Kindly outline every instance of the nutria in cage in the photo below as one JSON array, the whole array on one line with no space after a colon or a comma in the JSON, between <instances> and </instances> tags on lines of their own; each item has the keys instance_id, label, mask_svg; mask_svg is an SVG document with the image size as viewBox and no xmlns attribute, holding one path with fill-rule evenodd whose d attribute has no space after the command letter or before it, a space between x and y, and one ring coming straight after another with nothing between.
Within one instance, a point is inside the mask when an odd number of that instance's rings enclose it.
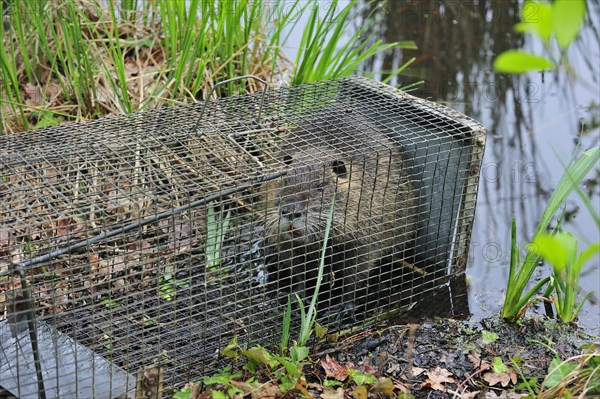
<instances>
[{"instance_id":1,"label":"nutria in cage","mask_svg":"<svg viewBox=\"0 0 600 399\"><path fill-rule=\"evenodd\" d=\"M405 169L400 147L357 110L347 107L327 106L296 123L275 156L290 168L283 178L269 182L263 189L267 206L266 221L266 240L273 255L270 265L274 271L272 284L289 289L295 293L312 294L319 267L330 207L334 207L329 240L326 247L325 272L330 290L339 292L342 306L338 315L354 315L354 298L365 299L361 292L370 274L384 257L405 258L405 249L411 243L416 231L417 211L416 195L412 188L409 175Z\"/></svg>"},{"instance_id":2,"label":"nutria in cage","mask_svg":"<svg viewBox=\"0 0 600 399\"><path fill-rule=\"evenodd\" d=\"M280 341L284 297L310 298L327 215L333 204L332 230L325 254L326 273L318 303L318 322L331 328L351 328L387 318L430 299L431 314L439 314L441 303L451 303L452 316L458 313L451 279L464 274L475 208L479 172L486 132L480 124L446 107L417 98L370 79L353 77L230 97L24 132L0 137L0 386L21 398L36 398L42 389L49 397L107 398L135 396L139 373L159 363L166 390L180 387L224 365L218 352L235 338L241 343L269 345ZM339 324L332 315L350 312Z\"/></svg>"}]
</instances>

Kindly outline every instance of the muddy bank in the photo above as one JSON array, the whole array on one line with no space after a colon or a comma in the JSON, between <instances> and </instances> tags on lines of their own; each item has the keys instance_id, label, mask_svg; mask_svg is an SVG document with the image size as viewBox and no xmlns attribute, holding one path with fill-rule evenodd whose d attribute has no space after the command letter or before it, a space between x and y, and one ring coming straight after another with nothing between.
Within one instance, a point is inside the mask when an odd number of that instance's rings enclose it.
<instances>
[{"instance_id":1,"label":"muddy bank","mask_svg":"<svg viewBox=\"0 0 600 399\"><path fill-rule=\"evenodd\" d=\"M325 373L322 362L334 361L343 367L352 367L379 378L388 377L395 383L395 393L409 392L416 398L471 398L522 397L516 393L527 393L523 387L516 388L523 381L518 370L528 379L537 379L538 385L546 377L550 364L557 354L562 360L578 355L584 350L595 350L598 355L599 339L583 333L574 326L563 325L551 320L530 319L513 324L488 319L471 325L460 321L447 320L410 325L381 326L344 339L339 342L321 345L312 358L320 363L306 379L322 380ZM507 368L503 373L493 372L494 367L502 368L501 363Z\"/></svg>"}]
</instances>

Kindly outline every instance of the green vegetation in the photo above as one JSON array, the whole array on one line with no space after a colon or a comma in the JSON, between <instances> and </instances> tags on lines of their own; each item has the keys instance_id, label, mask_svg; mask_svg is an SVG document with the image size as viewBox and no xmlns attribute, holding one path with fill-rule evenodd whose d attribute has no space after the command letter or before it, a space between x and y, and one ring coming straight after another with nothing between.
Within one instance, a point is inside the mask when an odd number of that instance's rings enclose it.
<instances>
[{"instance_id":1,"label":"green vegetation","mask_svg":"<svg viewBox=\"0 0 600 399\"><path fill-rule=\"evenodd\" d=\"M317 0L288 2L256 1L192 0L188 2L167 0L114 2L74 0L60 1L41 0L0 2L0 14L7 14L0 50L0 110L3 114L1 131L10 132L55 125L63 121L85 120L109 114L126 113L204 98L215 83L237 76L255 75L269 82L284 81L300 83L352 75L363 60L394 47L414 47L414 43L383 43L364 36L360 30L342 42L342 34L350 31L349 26L355 14L361 12L355 0L343 8L335 1L322 3ZM289 61L283 51L291 31L298 28L304 17L309 17L303 29L302 43L297 53L296 67ZM255 82L249 80L242 90L252 92L257 89ZM230 86L217 95L234 92Z\"/></svg>"},{"instance_id":2,"label":"green vegetation","mask_svg":"<svg viewBox=\"0 0 600 399\"><path fill-rule=\"evenodd\" d=\"M206 268L213 271L218 271L221 264L222 256L221 250L228 230L231 218L231 212L229 211L225 212L225 208L222 204L216 212L214 204L209 204L207 214L207 228L205 253L206 261Z\"/></svg>"},{"instance_id":3,"label":"green vegetation","mask_svg":"<svg viewBox=\"0 0 600 399\"><path fill-rule=\"evenodd\" d=\"M283 315L282 328L282 336L280 344L280 355L271 354L266 348L259 345L248 348L246 344L239 344L236 336L226 347L221 350L221 354L234 360L243 359L243 369L249 372L253 377L245 381L238 381L242 376L242 371L232 374L230 365L215 375L204 378L202 382L206 386L219 386L221 389L211 389L212 397L216 399L223 399L232 398L239 394L244 395L248 394L277 396L292 390L308 394L306 390L306 380L303 370L304 366L310 364L307 344L315 327L318 337L323 337L327 331L316 323L317 299L323 276L325 261L326 250L334 214L335 198L334 193L327 220L317 279L314 292L307 310L300 296L296 294L301 316L301 326L298 339L289 347L292 316L292 299L288 297L287 308ZM223 238L224 224L229 222L215 216L214 209L211 205L208 212L209 229L213 234L208 237L214 237L213 247L220 249ZM361 385L366 382L373 383L378 381L372 376L367 376L355 370L354 381L364 381L356 385ZM175 397L185 399L189 397L191 389L187 388L176 393ZM256 376L266 374L270 376L270 381L266 384L257 382ZM225 211L221 206L220 215ZM211 223L218 227L211 228Z\"/></svg>"},{"instance_id":4,"label":"green vegetation","mask_svg":"<svg viewBox=\"0 0 600 399\"><path fill-rule=\"evenodd\" d=\"M587 293L580 302L576 305L576 299L580 289L579 283L581 271L584 264L600 251L600 243L595 243L588 246L585 250L578 254L577 250L578 244L578 240L569 233L558 232L554 235L542 234L537 237L534 241L535 252L540 256L551 264L553 268L553 274L549 290L554 292L556 296L554 300L558 317L564 322L570 322L575 321L583 303L591 296L593 292Z\"/></svg>"},{"instance_id":5,"label":"green vegetation","mask_svg":"<svg viewBox=\"0 0 600 399\"><path fill-rule=\"evenodd\" d=\"M542 399L568 398L581 397L589 397L600 394L600 354L592 344L589 348L583 348L582 354L563 360L560 356L557 350L553 349L550 342L547 344L537 341L533 341L543 346L549 351L553 353L554 357L549 366L544 380L540 383L537 378L526 376L520 366L521 360L517 358L511 358L512 364L519 374L522 381L517 387L517 389L526 389L531 398Z\"/></svg>"},{"instance_id":6,"label":"green vegetation","mask_svg":"<svg viewBox=\"0 0 600 399\"><path fill-rule=\"evenodd\" d=\"M584 21L586 10L586 4L584 0L555 0L551 3L527 0L521 8L521 22L515 25L515 31L530 34L541 40L544 46L545 55L532 54L518 50L508 50L498 56L493 64L496 71L516 74L554 69L558 66L568 70L568 60L566 52L572 42L577 38ZM559 56L555 57L556 52L554 42L558 45Z\"/></svg>"},{"instance_id":7,"label":"green vegetation","mask_svg":"<svg viewBox=\"0 0 600 399\"><path fill-rule=\"evenodd\" d=\"M502 318L509 320L517 320L524 313L543 286L550 283L546 291L546 297L555 292L554 300L559 318L565 322L574 321L582 305L591 294L587 294L576 307L575 303L579 288L579 278L584 262L598 252L598 244L594 244L577 256L577 240L569 234L547 235L546 232L552 219L573 191L577 191L599 227L598 217L589 200L581 191L578 186L600 158L600 147L596 146L582 154L580 158L567 167L550 200L537 227L525 259L521 261L516 238L516 224L514 219L512 225L510 266L505 299L501 314ZM527 0L521 6L521 22L514 26L517 32L532 34L543 42L545 55L530 54L519 50L509 50L499 55L493 64L496 71L515 74L554 69L558 63L562 69L569 70L567 51L570 45L579 35L586 13L586 3L582 0L556 0L550 3ZM553 274L538 281L528 292L524 293L531 280L534 270L543 258L553 265ZM558 45L559 59L554 56L556 46L554 42Z\"/></svg>"},{"instance_id":8,"label":"green vegetation","mask_svg":"<svg viewBox=\"0 0 600 399\"><path fill-rule=\"evenodd\" d=\"M385 44L380 40L374 40L374 33L367 36L365 25L348 38L344 36L347 30L350 13L357 4L357 0L352 1L340 11L337 10L337 0L328 8L323 18L319 18L319 8L318 4L311 9L307 26L303 33L299 51L296 58L296 65L293 75L293 83L298 84L352 75L364 61L386 50L396 47L416 49L415 43L410 41ZM391 73L390 80L403 71L406 64Z\"/></svg>"},{"instance_id":9,"label":"green vegetation","mask_svg":"<svg viewBox=\"0 0 600 399\"><path fill-rule=\"evenodd\" d=\"M518 246L516 240L516 224L513 219L512 230L510 267L505 300L501 315L504 319L515 320L519 318L531 303L532 299L543 286L550 281L550 277L543 278L532 288L527 293L523 294L532 277L534 271L543 257L534 246L529 246L525 259L521 262ZM553 217L563 205L569 195L574 191L600 159L600 147L597 146L586 151L566 169L551 197L545 209L534 235L533 242L539 241L540 237L544 235ZM558 283L563 277L562 272L554 275L555 282L559 287L573 284L579 281L579 277ZM571 296L567 297L557 293L558 298L570 300ZM570 270L571 276L575 269L573 266ZM559 306L564 309L565 304ZM578 276L581 268L578 268Z\"/></svg>"}]
</instances>

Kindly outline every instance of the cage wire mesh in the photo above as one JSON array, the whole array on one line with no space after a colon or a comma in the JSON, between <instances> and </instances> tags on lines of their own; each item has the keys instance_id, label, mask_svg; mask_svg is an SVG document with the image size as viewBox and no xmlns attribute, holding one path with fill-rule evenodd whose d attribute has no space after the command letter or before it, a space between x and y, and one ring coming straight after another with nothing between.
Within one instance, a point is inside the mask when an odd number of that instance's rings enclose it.
<instances>
[{"instance_id":1,"label":"cage wire mesh","mask_svg":"<svg viewBox=\"0 0 600 399\"><path fill-rule=\"evenodd\" d=\"M278 343L287 296L298 293L304 300L314 294L319 263L323 255L324 273L318 296L319 322L335 329L391 316L422 302L465 270L485 135L482 125L456 112L364 78L354 77L213 100L203 104L173 107L38 130L0 137L0 299L5 304L0 320L0 386L21 398L36 397L42 388L48 397L99 398L132 397L156 365L165 392L213 371L219 364L218 352L237 335L239 343ZM326 225L332 229L324 247Z\"/></svg>"}]
</instances>

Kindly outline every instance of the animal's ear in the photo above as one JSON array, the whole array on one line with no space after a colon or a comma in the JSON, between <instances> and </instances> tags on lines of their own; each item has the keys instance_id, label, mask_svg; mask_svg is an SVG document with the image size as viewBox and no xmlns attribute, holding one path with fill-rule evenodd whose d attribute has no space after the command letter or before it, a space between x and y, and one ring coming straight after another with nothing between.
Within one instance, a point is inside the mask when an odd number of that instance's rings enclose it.
<instances>
[{"instance_id":1,"label":"animal's ear","mask_svg":"<svg viewBox=\"0 0 600 399\"><path fill-rule=\"evenodd\" d=\"M331 164L332 169L337 176L341 178L346 178L347 176L347 169L343 161L339 160L334 160Z\"/></svg>"},{"instance_id":2,"label":"animal's ear","mask_svg":"<svg viewBox=\"0 0 600 399\"><path fill-rule=\"evenodd\" d=\"M292 162L293 161L293 157L291 155L287 154L285 156L284 154L283 160L284 164L289 166Z\"/></svg>"}]
</instances>

